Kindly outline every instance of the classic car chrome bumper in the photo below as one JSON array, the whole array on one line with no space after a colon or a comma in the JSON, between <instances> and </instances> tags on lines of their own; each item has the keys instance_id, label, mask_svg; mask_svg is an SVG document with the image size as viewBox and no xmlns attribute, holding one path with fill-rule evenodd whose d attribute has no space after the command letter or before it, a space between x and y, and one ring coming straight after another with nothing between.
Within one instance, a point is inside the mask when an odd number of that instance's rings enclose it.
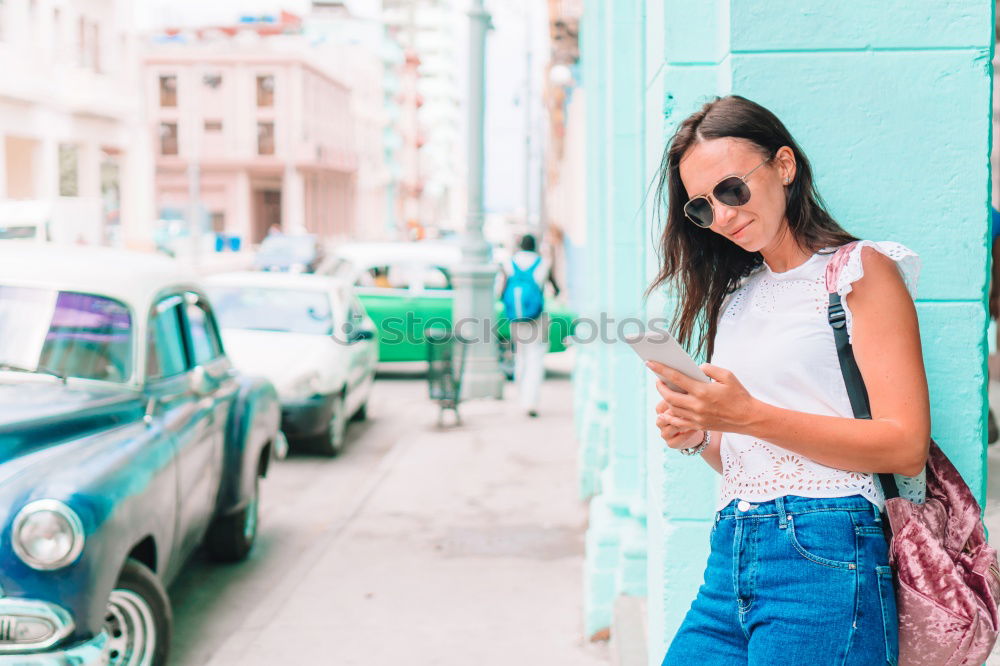
<instances>
[{"instance_id":1,"label":"classic car chrome bumper","mask_svg":"<svg viewBox=\"0 0 1000 666\"><path fill-rule=\"evenodd\" d=\"M93 638L85 642L70 646L58 648L52 648L44 652L12 654L0 654L0 666L105 666L108 662L108 636L102 632Z\"/></svg>"}]
</instances>

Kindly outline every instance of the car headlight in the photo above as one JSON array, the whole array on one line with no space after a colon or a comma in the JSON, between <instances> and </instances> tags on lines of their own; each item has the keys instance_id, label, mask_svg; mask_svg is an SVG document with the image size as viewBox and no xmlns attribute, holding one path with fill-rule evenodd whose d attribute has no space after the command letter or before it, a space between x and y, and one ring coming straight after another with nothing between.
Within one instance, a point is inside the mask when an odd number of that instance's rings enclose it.
<instances>
[{"instance_id":1,"label":"car headlight","mask_svg":"<svg viewBox=\"0 0 1000 666\"><path fill-rule=\"evenodd\" d=\"M290 399L304 399L315 395L321 392L320 379L318 373L312 372L289 383L285 395Z\"/></svg>"},{"instance_id":2,"label":"car headlight","mask_svg":"<svg viewBox=\"0 0 1000 666\"><path fill-rule=\"evenodd\" d=\"M78 558L84 546L84 532L82 523L76 513L64 503L56 500L38 500L27 505L18 513L13 522L12 537L14 551L25 564L37 570L52 570L61 568L70 564Z\"/></svg>"}]
</instances>

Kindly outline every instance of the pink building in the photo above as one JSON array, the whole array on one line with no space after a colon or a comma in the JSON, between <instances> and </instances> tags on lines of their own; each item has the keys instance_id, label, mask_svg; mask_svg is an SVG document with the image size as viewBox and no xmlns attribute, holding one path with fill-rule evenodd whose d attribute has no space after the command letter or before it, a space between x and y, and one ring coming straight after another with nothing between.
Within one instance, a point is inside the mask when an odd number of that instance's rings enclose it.
<instances>
[{"instance_id":1,"label":"pink building","mask_svg":"<svg viewBox=\"0 0 1000 666\"><path fill-rule=\"evenodd\" d=\"M192 190L192 164L200 168L200 200L211 221L211 230L239 235L247 242L258 243L272 225L279 225L287 233L310 232L331 240L354 235L357 156L349 88L314 64L305 50L279 36L264 39L252 31L207 31L197 39L152 45L145 58L145 81L148 112L156 150L156 203L162 219L187 214Z\"/></svg>"}]
</instances>

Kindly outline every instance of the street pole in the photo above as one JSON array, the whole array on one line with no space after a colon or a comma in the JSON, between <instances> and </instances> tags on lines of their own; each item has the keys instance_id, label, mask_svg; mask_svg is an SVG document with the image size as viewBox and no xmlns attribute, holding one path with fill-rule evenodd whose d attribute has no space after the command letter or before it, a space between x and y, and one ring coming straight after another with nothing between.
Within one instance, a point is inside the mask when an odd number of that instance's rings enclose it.
<instances>
[{"instance_id":1,"label":"street pole","mask_svg":"<svg viewBox=\"0 0 1000 666\"><path fill-rule=\"evenodd\" d=\"M200 270L200 257L202 241L201 216L201 180L199 156L192 154L187 167L189 200L188 221L189 240L191 244L191 262L196 270Z\"/></svg>"},{"instance_id":2,"label":"street pole","mask_svg":"<svg viewBox=\"0 0 1000 666\"><path fill-rule=\"evenodd\" d=\"M524 109L524 204L525 211L524 228L529 232L534 232L531 213L531 171L532 157L531 153L532 135L532 38L531 24L532 20L531 0L524 3L525 67L525 89L522 101Z\"/></svg>"},{"instance_id":3,"label":"street pole","mask_svg":"<svg viewBox=\"0 0 1000 666\"><path fill-rule=\"evenodd\" d=\"M505 380L499 368L498 341L494 338L496 265L491 261L490 248L483 235L483 221L485 76L485 57L486 35L491 26L490 14L484 9L483 0L473 0L469 15L471 20L469 57L468 204L467 221L461 245L462 260L453 272L454 295L453 319L460 346L464 345L465 360L462 381L462 398L491 397L501 398Z\"/></svg>"},{"instance_id":4,"label":"street pole","mask_svg":"<svg viewBox=\"0 0 1000 666\"><path fill-rule=\"evenodd\" d=\"M201 115L195 112L200 109L200 98L197 98L186 117L189 117L188 128L189 135L187 172L188 178L188 190L189 200L188 221L189 240L191 244L191 256L190 260L196 271L201 270L202 233L200 144L201 138L196 132L200 131ZM200 91L202 70L198 64L193 67L195 85L191 85L190 89ZM198 118L199 125L190 121L194 116Z\"/></svg>"}]
</instances>

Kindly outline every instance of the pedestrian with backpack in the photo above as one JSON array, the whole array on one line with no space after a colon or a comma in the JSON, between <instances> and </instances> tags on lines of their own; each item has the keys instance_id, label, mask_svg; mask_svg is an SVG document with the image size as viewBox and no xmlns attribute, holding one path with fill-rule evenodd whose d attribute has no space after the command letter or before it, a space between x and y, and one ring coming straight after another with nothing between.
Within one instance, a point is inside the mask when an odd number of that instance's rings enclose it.
<instances>
[{"instance_id":1,"label":"pedestrian with backpack","mask_svg":"<svg viewBox=\"0 0 1000 666\"><path fill-rule=\"evenodd\" d=\"M544 310L544 289L547 282L552 284L555 296L559 294L559 287L552 274L550 262L537 252L535 236L526 233L520 240L520 250L503 264L504 278L501 294L505 315L510 322L510 335L514 350L514 379L518 391L520 404L530 417L537 417L541 386L544 379L544 359L549 346L548 337L549 319Z\"/></svg>"},{"instance_id":2,"label":"pedestrian with backpack","mask_svg":"<svg viewBox=\"0 0 1000 666\"><path fill-rule=\"evenodd\" d=\"M667 221L660 244L661 269L651 288L667 283L676 287L681 298L673 327L681 343L703 348L711 362L700 367L714 381L700 383L653 361L648 366L681 391L657 380L656 425L668 448L703 460L722 476L703 584L664 656L663 666L754 664L832 666L981 664L997 639L1000 566L985 537L977 502L956 470L930 438L930 405L914 302L920 260L911 250L895 242L858 241L831 217L815 189L811 165L782 122L763 106L735 95L712 100L680 123L661 161L657 201L668 195Z\"/></svg>"}]
</instances>

